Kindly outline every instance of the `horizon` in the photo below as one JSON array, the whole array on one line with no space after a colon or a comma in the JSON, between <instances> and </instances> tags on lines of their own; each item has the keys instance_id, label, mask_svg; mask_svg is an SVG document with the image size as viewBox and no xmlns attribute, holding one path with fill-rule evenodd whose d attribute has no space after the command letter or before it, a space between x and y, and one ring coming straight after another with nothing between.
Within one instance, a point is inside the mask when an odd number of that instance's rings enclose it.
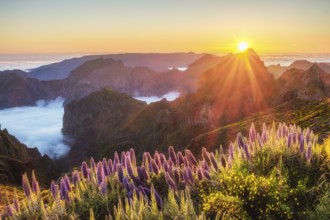
<instances>
[{"instance_id":1,"label":"horizon","mask_svg":"<svg viewBox=\"0 0 330 220\"><path fill-rule=\"evenodd\" d=\"M236 46L240 41L245 41L260 54L267 54L274 53L278 54L291 53L326 54L330 53L330 31L328 27L330 18L330 2L325 0L309 1L280 1L272 2L244 1L240 0L229 2L222 1L203 3L198 1L180 2L173 1L159 2L141 1L137 2L128 0L119 2L105 1L92 2L88 1L70 2L65 1L47 2L36 0L26 2L5 0L1 2L0 15L0 23L3 33L0 37L0 52L8 54L96 54L129 53L169 53L175 51L221 54L236 52Z\"/></svg>"}]
</instances>

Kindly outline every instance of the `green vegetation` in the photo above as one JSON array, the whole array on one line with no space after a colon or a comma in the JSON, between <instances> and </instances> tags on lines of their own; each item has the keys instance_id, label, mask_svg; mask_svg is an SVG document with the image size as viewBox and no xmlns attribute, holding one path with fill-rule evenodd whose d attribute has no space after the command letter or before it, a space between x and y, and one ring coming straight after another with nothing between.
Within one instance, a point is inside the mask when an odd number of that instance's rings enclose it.
<instances>
[{"instance_id":1,"label":"green vegetation","mask_svg":"<svg viewBox=\"0 0 330 220\"><path fill-rule=\"evenodd\" d=\"M69 175L63 176L57 183L53 181L49 191L41 192L36 179L33 174L31 184L26 175L23 176L23 189L27 198L21 199L14 198L13 203L7 202L5 217L12 219L127 219L196 219L200 220L209 219L330 219L330 211L330 139L325 140L322 144L318 144L318 138L309 128L303 129L295 125L280 124L277 126L273 125L268 127L264 124L260 133L256 131L253 123L250 128L246 137L239 133L234 143L229 143L228 152L223 152L222 148L215 152L209 152L203 147L200 159L196 159L190 150L175 152L173 147L169 147L167 157L162 153L156 152L152 155L148 152L144 152L141 164L137 165L134 149L118 155L116 152L114 158L109 160L105 159L97 163L92 159L89 164L83 162L80 170L75 170Z\"/></svg>"}]
</instances>

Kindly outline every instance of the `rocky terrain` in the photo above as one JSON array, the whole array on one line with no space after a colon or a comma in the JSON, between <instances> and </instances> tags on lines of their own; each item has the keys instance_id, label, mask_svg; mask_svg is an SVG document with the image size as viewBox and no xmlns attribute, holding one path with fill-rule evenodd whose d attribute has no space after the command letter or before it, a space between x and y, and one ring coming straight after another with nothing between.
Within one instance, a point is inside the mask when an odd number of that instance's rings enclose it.
<instances>
[{"instance_id":1,"label":"rocky terrain","mask_svg":"<svg viewBox=\"0 0 330 220\"><path fill-rule=\"evenodd\" d=\"M32 170L35 170L37 176L40 177L42 186L48 185L52 179L57 177L59 174L59 170L51 159L46 155L42 157L37 148L29 148L25 145L19 142L14 136L10 135L6 129L0 130L0 184L15 185L21 185L21 176L26 172L31 174Z\"/></svg>"}]
</instances>

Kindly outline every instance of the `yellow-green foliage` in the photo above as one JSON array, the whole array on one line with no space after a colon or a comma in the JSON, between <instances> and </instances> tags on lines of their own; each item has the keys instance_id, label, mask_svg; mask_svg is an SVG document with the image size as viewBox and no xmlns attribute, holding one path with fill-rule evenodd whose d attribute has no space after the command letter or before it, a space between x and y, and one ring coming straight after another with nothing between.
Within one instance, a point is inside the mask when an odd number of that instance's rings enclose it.
<instances>
[{"instance_id":1,"label":"yellow-green foliage","mask_svg":"<svg viewBox=\"0 0 330 220\"><path fill-rule=\"evenodd\" d=\"M317 144L317 138L310 129L303 130L295 125L289 126L281 123L278 127L274 124L269 127L263 126L263 131L259 135L252 124L248 139L239 134L236 141L229 146L228 152L224 152L222 148L214 154L203 149L201 158L198 162L190 151L180 152L175 152L173 147L169 147L169 156L156 152L153 157L146 151L141 166L137 165L134 150L122 153L120 160L117 154L114 160L104 160L96 164L92 159L89 167L84 161L81 171L73 171L70 181L68 176L62 178L59 185L53 183L50 191L44 191L36 190L36 180L32 181L31 187L26 175L23 176L24 188L27 198L21 201L18 208L8 202L7 213L13 219L112 219L120 220L165 219L187 220L230 219L330 219L330 148L329 138L322 144Z\"/></svg>"}]
</instances>

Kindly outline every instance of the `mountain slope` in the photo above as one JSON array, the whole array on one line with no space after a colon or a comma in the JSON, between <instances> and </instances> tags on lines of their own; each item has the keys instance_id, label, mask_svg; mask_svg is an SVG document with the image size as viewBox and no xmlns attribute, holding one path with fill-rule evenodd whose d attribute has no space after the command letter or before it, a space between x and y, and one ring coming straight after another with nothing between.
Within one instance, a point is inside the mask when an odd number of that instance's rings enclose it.
<instances>
[{"instance_id":1,"label":"mountain slope","mask_svg":"<svg viewBox=\"0 0 330 220\"><path fill-rule=\"evenodd\" d=\"M276 79L280 78L283 74L285 72L293 68L303 70L308 70L311 66L315 64L316 65L320 68L329 73L330 73L330 63L320 62L322 63L314 63L309 61L303 60L299 60L295 61L291 64L289 66L273 65L268 66L267 69L271 74L273 74Z\"/></svg>"},{"instance_id":2,"label":"mountain slope","mask_svg":"<svg viewBox=\"0 0 330 220\"><path fill-rule=\"evenodd\" d=\"M295 69L291 69L285 72L278 81L279 86L280 90L277 100L278 104L279 103L290 100L295 98L313 101L323 99L330 96L330 74L329 74L320 68L314 63L307 71Z\"/></svg>"},{"instance_id":3,"label":"mountain slope","mask_svg":"<svg viewBox=\"0 0 330 220\"><path fill-rule=\"evenodd\" d=\"M26 172L30 173L34 169L38 177L40 177L42 185L48 185L52 179L57 177L59 175L59 171L56 167L54 163L47 155L41 156L37 148L29 148L25 145L19 142L14 136L10 135L6 129L0 130L0 183L4 184L21 185L21 178L22 174Z\"/></svg>"},{"instance_id":4,"label":"mountain slope","mask_svg":"<svg viewBox=\"0 0 330 220\"><path fill-rule=\"evenodd\" d=\"M65 134L73 136L78 142L73 145L72 151L81 152L89 152L91 156L101 157L107 155L112 155L115 150L122 150L134 146L138 154L144 150L164 150L169 144L184 148L189 139L213 129L241 119L255 112L267 109L271 106L272 98L276 92L276 86L274 78L268 73L263 63L254 51L250 50L245 53L235 55L231 54L214 63L213 67L201 74L201 77L198 90L194 93L181 97L173 102L162 101L148 105L143 105L124 117L119 109L115 112L95 110L95 106L101 109L114 109L118 100L114 97L120 97L120 103L127 103L130 99L112 91L116 95L106 98L103 94L106 90L96 92L76 102L72 102L65 107L64 126L63 130ZM79 126L83 133L77 133L68 128L71 123L87 121ZM112 118L121 118L120 123L111 123ZM94 114L95 111L101 111L101 114ZM75 117L66 117L70 115Z\"/></svg>"}]
</instances>

